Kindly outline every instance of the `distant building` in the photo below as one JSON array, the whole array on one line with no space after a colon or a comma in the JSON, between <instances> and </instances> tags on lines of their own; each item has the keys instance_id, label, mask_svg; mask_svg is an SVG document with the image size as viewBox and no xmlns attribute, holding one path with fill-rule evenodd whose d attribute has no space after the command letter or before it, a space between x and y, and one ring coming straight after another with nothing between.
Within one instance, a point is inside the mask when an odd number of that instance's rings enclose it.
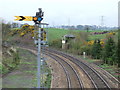
<instances>
[{"instance_id":1,"label":"distant building","mask_svg":"<svg viewBox=\"0 0 120 90\"><path fill-rule=\"evenodd\" d=\"M69 41L73 40L74 38L75 40L75 36L71 34L67 34L69 35L64 35L62 38L62 49L69 49Z\"/></svg>"}]
</instances>

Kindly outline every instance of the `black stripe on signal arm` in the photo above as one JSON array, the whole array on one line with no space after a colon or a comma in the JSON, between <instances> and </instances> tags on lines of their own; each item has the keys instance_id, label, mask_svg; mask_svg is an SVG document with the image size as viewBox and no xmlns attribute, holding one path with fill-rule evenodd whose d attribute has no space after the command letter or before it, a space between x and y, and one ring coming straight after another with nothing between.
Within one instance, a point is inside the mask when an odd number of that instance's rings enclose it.
<instances>
[{"instance_id":1,"label":"black stripe on signal arm","mask_svg":"<svg viewBox=\"0 0 120 90\"><path fill-rule=\"evenodd\" d=\"M23 16L19 16L19 17L23 18L18 21L24 21L22 20L27 19Z\"/></svg>"}]
</instances>

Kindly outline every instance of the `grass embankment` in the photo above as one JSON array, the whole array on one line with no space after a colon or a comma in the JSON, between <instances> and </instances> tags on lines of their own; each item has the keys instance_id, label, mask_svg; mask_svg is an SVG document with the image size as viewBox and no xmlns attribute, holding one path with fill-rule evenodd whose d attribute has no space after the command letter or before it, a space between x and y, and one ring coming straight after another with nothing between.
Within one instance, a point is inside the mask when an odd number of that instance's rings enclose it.
<instances>
[{"instance_id":1,"label":"grass embankment","mask_svg":"<svg viewBox=\"0 0 120 90\"><path fill-rule=\"evenodd\" d=\"M14 71L9 74L4 78L3 79L3 88L30 88L37 87L37 80L36 76L37 72L37 63L36 56L30 52L26 50L20 49L19 47L18 52L19 50L20 60L20 64ZM46 64L44 67L44 73L48 73L43 75L44 78L42 82L44 82L44 86L47 88L50 88L51 76L51 72L49 68L47 66Z\"/></svg>"},{"instance_id":2,"label":"grass embankment","mask_svg":"<svg viewBox=\"0 0 120 90\"><path fill-rule=\"evenodd\" d=\"M19 55L17 49L15 47L9 46L9 47L5 47L4 45L2 48L3 48L2 57L3 60L2 60L2 63L0 64L0 73L2 73L2 76L6 75L7 73L11 72L13 70L19 65L20 61ZM2 72L1 71L2 71Z\"/></svg>"},{"instance_id":3,"label":"grass embankment","mask_svg":"<svg viewBox=\"0 0 120 90\"><path fill-rule=\"evenodd\" d=\"M94 59L93 59L89 57L84 58L81 56L79 57L82 58L84 60L85 60L90 63L94 63L95 64L99 66L97 67L100 67L105 70L112 74L113 76L117 78L120 77L120 75L118 73L118 67L113 65L103 64L102 65L102 60Z\"/></svg>"}]
</instances>

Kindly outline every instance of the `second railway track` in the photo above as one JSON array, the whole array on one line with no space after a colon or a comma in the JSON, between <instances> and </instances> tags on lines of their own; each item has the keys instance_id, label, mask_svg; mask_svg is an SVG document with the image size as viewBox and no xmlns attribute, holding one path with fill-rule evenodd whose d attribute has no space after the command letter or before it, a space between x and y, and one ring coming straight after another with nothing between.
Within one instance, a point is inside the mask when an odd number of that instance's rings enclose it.
<instances>
[{"instance_id":1,"label":"second railway track","mask_svg":"<svg viewBox=\"0 0 120 90\"><path fill-rule=\"evenodd\" d=\"M108 83L107 80L106 81L100 73L99 73L93 68L89 65L85 63L84 63L76 58L62 52L59 52L55 50L49 49L44 49L43 53L44 53L52 58L58 62L63 68L67 78L66 79L68 84L68 88L79 88L84 89L83 82L82 83L81 79L77 73L76 70L73 70L74 68L66 62L61 57L63 57L67 59L73 63L81 69L84 73L85 74L86 74L92 83L95 89L99 89L103 88L107 90L114 89L116 88L117 90L117 88ZM74 75L73 77L76 78L76 83L77 83L76 85L72 82L70 74L71 72L67 72L70 71L72 70L72 72ZM115 81L118 82L119 84L119 81ZM60 57L58 56L62 56ZM66 67L67 65L67 69ZM69 70L68 68L69 66ZM57 54L59 55L56 55Z\"/></svg>"},{"instance_id":2,"label":"second railway track","mask_svg":"<svg viewBox=\"0 0 120 90\"><path fill-rule=\"evenodd\" d=\"M49 50L45 49L50 52L49 54L50 54L54 53L62 56L68 59L72 62L78 66L79 66L79 68L83 70L87 75L91 81L94 87L94 88L98 89L103 88L109 90L111 90L111 88L115 88L113 86L109 85L107 81L105 80L104 79L96 70L92 68L88 65L71 56L64 54L60 52L59 52L49 49L47 49Z\"/></svg>"},{"instance_id":3,"label":"second railway track","mask_svg":"<svg viewBox=\"0 0 120 90\"><path fill-rule=\"evenodd\" d=\"M81 88L81 90L84 88L83 84L78 74L74 68L68 63L66 62L61 58L52 53L50 55L49 51L48 53L45 54L49 56L58 62L64 69L64 70L66 73L67 80L68 84L68 88L72 89L73 88Z\"/></svg>"}]
</instances>

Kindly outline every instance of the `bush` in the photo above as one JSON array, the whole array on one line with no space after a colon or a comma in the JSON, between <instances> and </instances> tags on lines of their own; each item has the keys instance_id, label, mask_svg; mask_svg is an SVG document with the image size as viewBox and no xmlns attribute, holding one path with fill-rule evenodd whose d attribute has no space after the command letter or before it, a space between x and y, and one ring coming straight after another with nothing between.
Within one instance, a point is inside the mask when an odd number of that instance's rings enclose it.
<instances>
[{"instance_id":1,"label":"bush","mask_svg":"<svg viewBox=\"0 0 120 90\"><path fill-rule=\"evenodd\" d=\"M75 33L76 38L75 36L75 42L78 43L79 42L83 44L84 41L85 43L88 39L89 33L85 32L78 32L80 33Z\"/></svg>"},{"instance_id":2,"label":"bush","mask_svg":"<svg viewBox=\"0 0 120 90\"><path fill-rule=\"evenodd\" d=\"M2 41L7 41L9 37L9 34L11 30L11 24L9 23L6 24L2 22Z\"/></svg>"},{"instance_id":3,"label":"bush","mask_svg":"<svg viewBox=\"0 0 120 90\"><path fill-rule=\"evenodd\" d=\"M92 48L91 54L94 59L100 59L102 55L101 56L102 47L100 43L100 40L95 40L93 45Z\"/></svg>"},{"instance_id":4,"label":"bush","mask_svg":"<svg viewBox=\"0 0 120 90\"><path fill-rule=\"evenodd\" d=\"M53 40L50 44L50 46L57 48L61 48L62 46L62 40L60 39L55 39L57 40Z\"/></svg>"},{"instance_id":5,"label":"bush","mask_svg":"<svg viewBox=\"0 0 120 90\"><path fill-rule=\"evenodd\" d=\"M104 50L103 57L104 63L109 64L111 64L112 63L113 64L116 60L115 59L116 53L117 55L116 50L117 50L114 40L113 42L113 38L110 37L110 39L109 37L105 45ZM111 63L109 63L109 62L110 62Z\"/></svg>"},{"instance_id":6,"label":"bush","mask_svg":"<svg viewBox=\"0 0 120 90\"><path fill-rule=\"evenodd\" d=\"M87 46L82 46L80 47L81 55L83 55L83 52L86 52L86 55L90 55L91 53L91 46L85 45Z\"/></svg>"},{"instance_id":7,"label":"bush","mask_svg":"<svg viewBox=\"0 0 120 90\"><path fill-rule=\"evenodd\" d=\"M9 47L6 49L2 49L4 50L2 64L2 74L5 74L11 71L15 68L16 68L16 66L20 63L20 59L18 51L14 48L15 49L13 49ZM3 46L3 48L4 48L4 47Z\"/></svg>"}]
</instances>

